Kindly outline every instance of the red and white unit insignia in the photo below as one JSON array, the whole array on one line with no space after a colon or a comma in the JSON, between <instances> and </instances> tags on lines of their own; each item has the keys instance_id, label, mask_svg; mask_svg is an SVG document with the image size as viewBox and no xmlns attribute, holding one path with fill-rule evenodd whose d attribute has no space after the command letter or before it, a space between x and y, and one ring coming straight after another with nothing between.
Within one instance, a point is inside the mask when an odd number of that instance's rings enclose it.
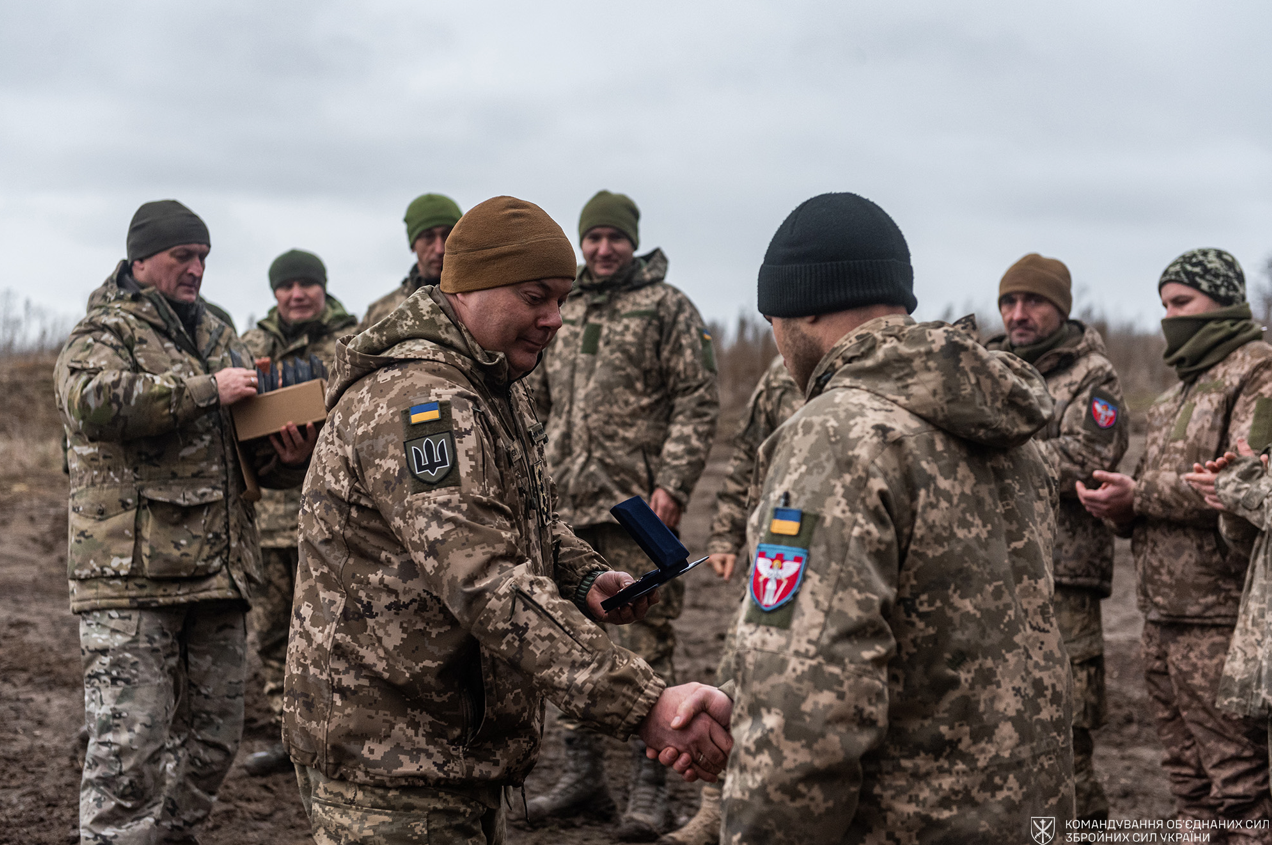
<instances>
[{"instance_id":1,"label":"red and white unit insignia","mask_svg":"<svg viewBox=\"0 0 1272 845\"><path fill-rule=\"evenodd\" d=\"M789 546L770 544L759 544L751 571L749 590L751 598L762 611L771 611L791 601L800 587L808 558L808 550Z\"/></svg>"}]
</instances>

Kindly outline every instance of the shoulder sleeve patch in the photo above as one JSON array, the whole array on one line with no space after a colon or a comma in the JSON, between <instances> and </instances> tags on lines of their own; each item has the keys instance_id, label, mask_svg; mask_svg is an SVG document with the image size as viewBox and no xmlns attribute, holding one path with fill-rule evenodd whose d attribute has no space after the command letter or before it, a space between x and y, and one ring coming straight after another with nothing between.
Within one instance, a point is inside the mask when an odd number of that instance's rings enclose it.
<instances>
[{"instance_id":1,"label":"shoulder sleeve patch","mask_svg":"<svg viewBox=\"0 0 1272 845\"><path fill-rule=\"evenodd\" d=\"M788 507L775 507L768 526L752 557L749 577L747 609L744 619L748 623L778 628L789 628L794 614L795 602L809 559L812 534L819 518L817 514Z\"/></svg>"},{"instance_id":2,"label":"shoulder sleeve patch","mask_svg":"<svg viewBox=\"0 0 1272 845\"><path fill-rule=\"evenodd\" d=\"M1110 393L1100 388L1096 388L1092 392L1084 416L1084 428L1090 432L1111 438L1122 421L1124 409L1121 403Z\"/></svg>"},{"instance_id":3,"label":"shoulder sleeve patch","mask_svg":"<svg viewBox=\"0 0 1272 845\"><path fill-rule=\"evenodd\" d=\"M459 486L461 480L457 462L450 401L432 401L413 405L402 411L404 458L411 480L412 492L423 492L449 486Z\"/></svg>"},{"instance_id":4,"label":"shoulder sleeve patch","mask_svg":"<svg viewBox=\"0 0 1272 845\"><path fill-rule=\"evenodd\" d=\"M701 342L704 365L709 372L716 372L716 361L714 351L712 336L705 329L701 329Z\"/></svg>"},{"instance_id":5,"label":"shoulder sleeve patch","mask_svg":"<svg viewBox=\"0 0 1272 845\"><path fill-rule=\"evenodd\" d=\"M1256 453L1262 451L1272 444L1272 398L1260 397L1256 401L1248 439L1249 444Z\"/></svg>"}]
</instances>

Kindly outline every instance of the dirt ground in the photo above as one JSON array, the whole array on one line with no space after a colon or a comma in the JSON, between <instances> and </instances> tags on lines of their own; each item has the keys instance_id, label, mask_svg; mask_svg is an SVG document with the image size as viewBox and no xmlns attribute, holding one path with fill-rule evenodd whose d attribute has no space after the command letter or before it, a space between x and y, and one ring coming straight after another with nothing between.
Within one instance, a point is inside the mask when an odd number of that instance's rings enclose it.
<instances>
[{"instance_id":1,"label":"dirt ground","mask_svg":"<svg viewBox=\"0 0 1272 845\"><path fill-rule=\"evenodd\" d=\"M68 609L65 577L66 483L46 443L54 420L48 364L19 368L0 360L0 476L0 707L0 843L66 843L76 841L78 770L74 737L83 717L77 622ZM1104 603L1110 719L1096 734L1096 763L1117 818L1166 818L1170 812L1169 790L1158 764L1160 753L1143 687L1138 641L1142 618L1135 608L1129 547L1119 540L1114 595ZM236 761L201 839L205 843L311 843L293 778L284 774L261 779L248 777ZM727 620L743 590L739 579L723 584L704 566L690 574L677 660L683 680L711 682ZM712 504L722 476L727 446L717 447L685 521L685 540L691 551L703 548ZM510 826L509 843L600 843L613 841L611 826L584 824L576 827L551 825L532 831ZM530 798L549 788L563 758L555 718L550 718L539 766L525 787ZM258 681L249 685L247 729L240 759L273 739ZM620 803L625 798L629 753L621 744L612 741L608 761L610 783ZM677 781L672 790L677 812L688 817L696 807L697 788Z\"/></svg>"}]
</instances>

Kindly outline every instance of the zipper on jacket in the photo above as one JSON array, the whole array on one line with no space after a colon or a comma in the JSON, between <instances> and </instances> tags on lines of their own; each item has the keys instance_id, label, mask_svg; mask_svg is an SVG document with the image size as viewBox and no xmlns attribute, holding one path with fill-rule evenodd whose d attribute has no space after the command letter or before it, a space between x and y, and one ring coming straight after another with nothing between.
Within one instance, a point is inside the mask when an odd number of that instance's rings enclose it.
<instances>
[{"instance_id":1,"label":"zipper on jacket","mask_svg":"<svg viewBox=\"0 0 1272 845\"><path fill-rule=\"evenodd\" d=\"M582 642L577 639L571 631L567 628L551 614L539 603L520 587L515 587L515 593L559 629L580 647L590 651Z\"/></svg>"}]
</instances>

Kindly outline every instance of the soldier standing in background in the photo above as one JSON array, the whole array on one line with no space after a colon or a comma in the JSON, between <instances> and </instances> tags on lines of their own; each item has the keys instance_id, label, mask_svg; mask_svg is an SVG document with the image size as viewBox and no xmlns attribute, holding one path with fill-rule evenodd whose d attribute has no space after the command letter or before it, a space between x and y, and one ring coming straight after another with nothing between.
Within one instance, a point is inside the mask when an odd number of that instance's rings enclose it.
<instances>
[{"instance_id":1,"label":"soldier standing in background","mask_svg":"<svg viewBox=\"0 0 1272 845\"><path fill-rule=\"evenodd\" d=\"M69 441L70 497L68 564L71 610L79 615L89 741L80 792L80 841L98 843L196 842L194 830L207 815L241 741L244 713L245 613L254 586L262 580L254 508L241 497L245 488L228 407L255 393L256 371L231 366L231 352L250 357L229 326L210 313L198 296L211 239L202 220L179 202L167 200L142 204L128 227L127 258L90 297L87 316L72 330L54 369L58 404ZM298 485L317 436L311 425L304 436L291 424L271 444L243 444L263 486Z\"/></svg>"},{"instance_id":2,"label":"soldier standing in background","mask_svg":"<svg viewBox=\"0 0 1272 845\"><path fill-rule=\"evenodd\" d=\"M419 196L409 204L404 217L409 246L416 256L416 261L398 288L371 304L354 333L361 332L385 317L423 285L435 285L439 282L444 262L446 238L463 213L452 199L443 195L430 193Z\"/></svg>"},{"instance_id":3,"label":"soldier standing in background","mask_svg":"<svg viewBox=\"0 0 1272 845\"><path fill-rule=\"evenodd\" d=\"M908 247L899 229L880 207L854 194L826 194L807 201L788 216L771 241L759 274L759 309L772 320L777 346L808 401L761 448L759 463L764 480L748 525L749 593L737 614L732 677L736 685L732 727L735 745L725 774L722 843L952 842L1028 841L1032 816L1064 820L1072 815L1070 670L1053 610L1051 564L1056 485L1033 437L1050 419L1053 405L1041 376L1014 356L988 351L963 330L941 323L917 324L906 314L915 307Z\"/></svg>"},{"instance_id":4,"label":"soldier standing in background","mask_svg":"<svg viewBox=\"0 0 1272 845\"><path fill-rule=\"evenodd\" d=\"M1093 515L1111 521L1123 536L1131 536L1137 571L1139 608L1145 615L1143 646L1148 691L1155 704L1158 735L1165 749L1163 761L1180 819L1265 820L1269 812L1267 729L1262 720L1232 716L1214 704L1237 613L1250 550L1229 547L1220 535L1219 514L1183 479L1196 464L1218 458L1246 437L1258 451L1272 441L1272 347L1262 341L1245 296L1244 274L1234 257L1218 249L1196 249L1179 256L1164 270L1157 287L1167 315L1162 324L1167 343L1166 362L1175 368L1181 382L1158 398L1149 411L1146 449L1133 476L1096 471L1097 490L1078 482L1079 499ZM1268 830L1229 830L1229 841L1268 841Z\"/></svg>"},{"instance_id":5,"label":"soldier standing in background","mask_svg":"<svg viewBox=\"0 0 1272 845\"><path fill-rule=\"evenodd\" d=\"M719 414L713 345L698 311L681 291L665 283L668 259L659 248L637 258L639 209L629 197L600 190L583 208L578 230L585 262L562 312L563 327L530 379L541 419L546 421L548 467L558 488L561 519L617 569L638 575L651 568L647 557L608 513L611 506L633 496L645 497L663 522L675 530L705 465ZM588 813L609 818L615 809L605 780L602 745L598 736L565 719L566 768L553 790L529 803L529 820ZM663 768L646 757L639 743L634 743L630 797L617 834L623 840L653 840L673 824ZM664 586L662 599L642 622L613 631L616 640L645 659L668 684L675 684L673 624L683 608L683 583L678 579Z\"/></svg>"},{"instance_id":6,"label":"soldier standing in background","mask_svg":"<svg viewBox=\"0 0 1272 845\"><path fill-rule=\"evenodd\" d=\"M803 395L778 354L758 381L748 401L739 430L733 439L734 447L724 482L717 496L716 509L707 546L709 564L722 579L729 580L734 572L738 555L745 550L747 522L762 479L756 477L756 462L760 445L803 405ZM699 810L683 827L660 838L659 845L711 845L719 841L721 786L707 783L702 786ZM724 674L731 657L726 649L716 676ZM731 629L727 641L732 641Z\"/></svg>"},{"instance_id":7,"label":"soldier standing in background","mask_svg":"<svg viewBox=\"0 0 1272 845\"><path fill-rule=\"evenodd\" d=\"M259 363L263 358L280 367L287 358L308 362L313 355L329 368L333 362L337 337L350 330L357 321L327 289L326 267L316 254L300 250L291 250L277 257L269 267L268 279L278 304L241 339ZM264 490L256 507L265 583L251 611L251 622L256 631L266 699L281 731L282 696L297 557L297 538L300 490L296 488L280 491ZM247 756L244 769L256 776L293 769L280 738L266 749Z\"/></svg>"},{"instance_id":8,"label":"soldier standing in background","mask_svg":"<svg viewBox=\"0 0 1272 845\"><path fill-rule=\"evenodd\" d=\"M1034 437L1037 447L1058 469L1060 502L1054 556L1056 614L1070 661L1075 684L1073 733L1076 812L1078 819L1107 819L1110 807L1093 766L1092 730L1105 724L1106 707L1101 600L1111 595L1114 555L1113 531L1086 511L1077 497L1076 482L1091 480L1094 470L1115 471L1129 443L1121 386L1098 331L1068 317L1072 303L1070 270L1058 260L1030 253L1010 267L1000 282L998 303L1006 332L986 342L989 349L1012 352L1035 366L1045 379L1056 409L1050 423Z\"/></svg>"}]
</instances>

